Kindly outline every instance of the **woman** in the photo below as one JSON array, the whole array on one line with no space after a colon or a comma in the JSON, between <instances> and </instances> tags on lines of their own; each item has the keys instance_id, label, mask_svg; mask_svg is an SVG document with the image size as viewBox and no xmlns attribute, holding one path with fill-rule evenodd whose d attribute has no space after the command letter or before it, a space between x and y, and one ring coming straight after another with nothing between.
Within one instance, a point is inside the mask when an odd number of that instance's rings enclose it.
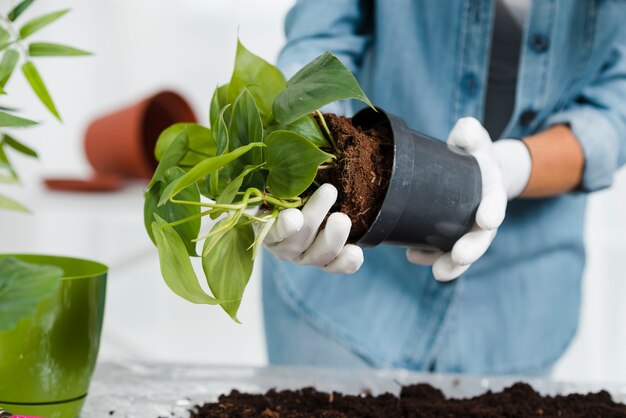
<instances>
[{"instance_id":1,"label":"woman","mask_svg":"<svg viewBox=\"0 0 626 418\"><path fill-rule=\"evenodd\" d=\"M567 348L577 329L584 262L583 229L586 194L610 186L613 174L626 160L626 28L621 21L626 14L626 1L601 1L459 0L439 2L424 0L299 0L286 19L287 43L278 61L287 76L327 49L337 55L356 75L373 103L405 119L412 128L462 147L477 157L482 169L484 191L474 230L459 240L450 254L440 254L383 246L364 251L345 242L351 222L342 214L331 215L322 231L317 230L337 196L333 186L324 186L302 211L285 211L270 234L268 247L276 254L264 259L264 301L269 356L272 364L301 364L343 367L395 367L442 372L483 373L546 373ZM336 276L355 272L350 278Z\"/></svg>"}]
</instances>

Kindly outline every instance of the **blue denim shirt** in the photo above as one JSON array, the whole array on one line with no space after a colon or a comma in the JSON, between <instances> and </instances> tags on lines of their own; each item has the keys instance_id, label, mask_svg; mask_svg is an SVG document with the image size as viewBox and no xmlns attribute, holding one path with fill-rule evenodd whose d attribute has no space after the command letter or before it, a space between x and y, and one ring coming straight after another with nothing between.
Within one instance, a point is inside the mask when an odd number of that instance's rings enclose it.
<instances>
[{"instance_id":1,"label":"blue denim shirt","mask_svg":"<svg viewBox=\"0 0 626 418\"><path fill-rule=\"evenodd\" d=\"M429 269L407 263L404 249L382 245L365 251L365 263L355 275L342 277L327 274L315 268L298 266L267 256L264 260L264 280L274 280L282 298L317 330L355 353L373 366L479 373L510 373L529 372L550 366L565 350L577 330L584 262L583 227L587 192L609 187L614 173L626 158L626 1L608 0L534 0L524 31L515 108L503 137L523 137L558 123L568 123L585 151L585 171L580 191L546 199L510 201L505 220L488 252L459 279L446 285L435 281ZM287 44L279 57L279 65L288 75L327 49L336 54L357 76L372 102L404 118L412 128L443 139L458 118L465 116L483 117L494 2L489 0L400 0L370 1L348 0L299 0L286 19Z\"/></svg>"}]
</instances>

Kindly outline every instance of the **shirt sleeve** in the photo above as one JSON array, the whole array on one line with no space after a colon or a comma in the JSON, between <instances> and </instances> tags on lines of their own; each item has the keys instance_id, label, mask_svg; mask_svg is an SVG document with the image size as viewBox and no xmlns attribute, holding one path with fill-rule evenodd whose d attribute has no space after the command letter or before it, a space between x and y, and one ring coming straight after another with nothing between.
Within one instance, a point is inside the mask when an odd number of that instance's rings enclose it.
<instances>
[{"instance_id":1,"label":"shirt sleeve","mask_svg":"<svg viewBox=\"0 0 626 418\"><path fill-rule=\"evenodd\" d=\"M591 192L611 186L615 171L625 163L626 159L626 41L625 36L621 36L615 46L608 60L604 64L595 80L583 89L578 97L562 111L555 114L548 118L547 125L568 124L582 146L585 158L585 165L582 182L582 190Z\"/></svg>"},{"instance_id":2,"label":"shirt sleeve","mask_svg":"<svg viewBox=\"0 0 626 418\"><path fill-rule=\"evenodd\" d=\"M327 51L333 52L354 74L358 71L371 36L372 25L370 20L371 8L371 0L298 0L294 7L289 12L285 21L285 31L287 42L279 56L277 64L286 77L290 77L308 62Z\"/></svg>"}]
</instances>

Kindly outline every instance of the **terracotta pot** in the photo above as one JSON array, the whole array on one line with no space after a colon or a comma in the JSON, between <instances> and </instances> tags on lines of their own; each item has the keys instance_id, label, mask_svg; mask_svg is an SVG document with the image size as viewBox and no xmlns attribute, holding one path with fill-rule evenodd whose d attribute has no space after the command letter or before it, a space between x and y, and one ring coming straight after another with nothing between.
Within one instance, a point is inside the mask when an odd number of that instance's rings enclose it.
<instances>
[{"instance_id":1,"label":"terracotta pot","mask_svg":"<svg viewBox=\"0 0 626 418\"><path fill-rule=\"evenodd\" d=\"M189 104L179 95L170 91L164 91L150 97L123 109L97 119L90 124L87 131L85 141L85 147L87 158L98 175L113 175L130 178L150 179L157 165L154 155L154 148L159 135L166 127L179 122L196 122L197 118Z\"/></svg>"}]
</instances>

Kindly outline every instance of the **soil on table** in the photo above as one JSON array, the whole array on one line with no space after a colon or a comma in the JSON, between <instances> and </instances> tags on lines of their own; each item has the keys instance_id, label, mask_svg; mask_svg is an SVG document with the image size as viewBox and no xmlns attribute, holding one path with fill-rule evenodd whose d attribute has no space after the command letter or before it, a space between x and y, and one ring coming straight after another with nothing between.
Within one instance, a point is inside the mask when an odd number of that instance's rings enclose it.
<instances>
[{"instance_id":1,"label":"soil on table","mask_svg":"<svg viewBox=\"0 0 626 418\"><path fill-rule=\"evenodd\" d=\"M198 406L191 413L191 418L243 418L252 417L275 418L302 418L325 417L332 418L365 417L377 418L410 417L491 417L566 417L570 418L587 417L626 417L626 405L615 403L606 391L593 394L574 394L565 396L545 397L537 393L528 384L518 383L499 393L490 393L468 399L446 399L441 391L427 384L420 384L403 387L399 398L388 393L378 396L366 395L356 396L319 392L312 388L307 388L295 391L281 391L271 390L263 395L244 394L234 390L228 395L220 395L219 402Z\"/></svg>"},{"instance_id":2,"label":"soil on table","mask_svg":"<svg viewBox=\"0 0 626 418\"><path fill-rule=\"evenodd\" d=\"M318 183L328 182L333 184L338 190L338 199L334 210L342 212L349 216L352 221L352 227L349 240L353 242L362 237L373 222L384 200L388 186L393 163L393 142L391 130L388 123L381 124L368 129L361 129L353 125L352 119L332 114L324 114L325 121L338 147L342 153L336 164L335 169L329 170L320 170L317 179Z\"/></svg>"}]
</instances>

